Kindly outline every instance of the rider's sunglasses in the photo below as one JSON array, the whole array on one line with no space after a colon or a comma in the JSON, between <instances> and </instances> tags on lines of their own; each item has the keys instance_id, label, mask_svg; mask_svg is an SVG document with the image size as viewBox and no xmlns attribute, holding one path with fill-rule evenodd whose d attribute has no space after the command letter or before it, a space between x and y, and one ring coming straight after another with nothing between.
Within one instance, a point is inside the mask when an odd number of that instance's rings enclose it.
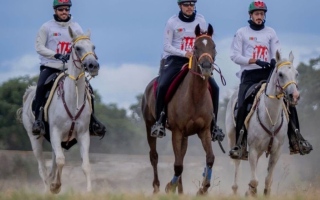
<instances>
[{"instance_id":1,"label":"rider's sunglasses","mask_svg":"<svg viewBox=\"0 0 320 200\"><path fill-rule=\"evenodd\" d=\"M61 12L64 11L65 11L69 12L70 10L70 8L57 8L57 10Z\"/></svg>"},{"instance_id":2,"label":"rider's sunglasses","mask_svg":"<svg viewBox=\"0 0 320 200\"><path fill-rule=\"evenodd\" d=\"M194 7L195 6L195 2L185 2L181 4L182 6L187 7L189 6Z\"/></svg>"}]
</instances>

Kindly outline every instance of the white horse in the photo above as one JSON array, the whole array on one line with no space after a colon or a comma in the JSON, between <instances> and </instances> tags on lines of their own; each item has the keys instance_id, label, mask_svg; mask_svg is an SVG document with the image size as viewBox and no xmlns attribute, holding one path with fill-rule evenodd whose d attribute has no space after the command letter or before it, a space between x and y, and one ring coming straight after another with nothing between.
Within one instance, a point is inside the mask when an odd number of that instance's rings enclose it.
<instances>
[{"instance_id":1,"label":"white horse","mask_svg":"<svg viewBox=\"0 0 320 200\"><path fill-rule=\"evenodd\" d=\"M281 153L281 148L284 142L288 127L288 119L286 116L286 110L283 105L284 99L291 104L296 105L299 99L299 92L297 88L296 78L298 74L297 70L292 65L294 57L291 51L289 55L289 60L281 58L280 53L276 52L276 66L265 89L262 93L260 97L256 97L257 103L251 117L248 122L247 131L247 139L249 151L249 157L248 157L251 169L251 179L249 183L249 187L246 192L246 196L256 196L257 191L258 181L256 174L256 169L259 157L265 152L270 156L268 166L268 173L265 180L265 185L264 194L269 195L271 191L271 186L273 178L273 171ZM234 107L237 100L237 95L238 91L235 91L228 104L226 114L226 130L228 135L230 148L236 145L234 113ZM234 182L232 188L235 195L237 193L238 185L238 173L240 160L234 160L235 170Z\"/></svg>"},{"instance_id":2,"label":"white horse","mask_svg":"<svg viewBox=\"0 0 320 200\"><path fill-rule=\"evenodd\" d=\"M59 193L61 189L61 178L63 166L65 165L65 158L61 144L64 141L68 141L72 138L76 138L77 142L79 143L82 160L82 168L86 176L87 184L87 191L91 191L91 169L89 159L89 147L90 143L89 126L91 111L91 107L86 90L87 84L85 80L85 70L93 77L98 75L99 65L97 58L94 52L94 46L90 40L90 32L82 35L74 32L69 26L69 33L73 41L72 42L71 58L68 62L68 68L65 74L65 78L54 93L50 104L48 108L48 118L50 137L52 148L52 165L50 174L48 175L46 170L45 161L42 153L43 149L42 144L45 137L34 136L32 132L32 125L35 119L32 111L31 104L35 95L36 86L32 86L27 89L23 97L23 106L17 113L20 117L29 136L34 154L38 162L39 173L45 185L45 192L50 188L51 193Z\"/></svg>"}]
</instances>

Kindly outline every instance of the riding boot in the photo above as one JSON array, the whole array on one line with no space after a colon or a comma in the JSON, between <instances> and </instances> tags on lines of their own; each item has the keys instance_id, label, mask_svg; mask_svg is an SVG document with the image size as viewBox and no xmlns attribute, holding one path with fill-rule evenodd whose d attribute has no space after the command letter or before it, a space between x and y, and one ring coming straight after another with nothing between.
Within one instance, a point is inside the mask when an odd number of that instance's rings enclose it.
<instances>
[{"instance_id":1,"label":"riding boot","mask_svg":"<svg viewBox=\"0 0 320 200\"><path fill-rule=\"evenodd\" d=\"M33 135L37 136L38 135L45 135L45 126L43 120L43 107L41 107L37 110L39 110L35 121L34 122L32 127L32 131Z\"/></svg>"},{"instance_id":2,"label":"riding boot","mask_svg":"<svg viewBox=\"0 0 320 200\"><path fill-rule=\"evenodd\" d=\"M288 133L289 144L290 154L296 154L300 153L300 155L302 155L309 154L313 148L311 144L306 140L303 137L300 132L300 128L298 118L297 112L295 107L293 106L289 106L289 121L288 130L287 135Z\"/></svg>"},{"instance_id":3,"label":"riding boot","mask_svg":"<svg viewBox=\"0 0 320 200\"><path fill-rule=\"evenodd\" d=\"M248 153L246 149L246 130L244 124L245 118L247 113L246 110L246 105L242 105L244 106L239 107L236 119L236 144L229 152L229 156L234 159L240 159L247 160L248 158Z\"/></svg>"},{"instance_id":4,"label":"riding boot","mask_svg":"<svg viewBox=\"0 0 320 200\"><path fill-rule=\"evenodd\" d=\"M95 117L94 112L94 99L93 92L92 88L90 84L88 84L91 94L91 96L92 112L90 120L89 131L91 136L97 136L101 137L101 139L105 136L106 132L106 127Z\"/></svg>"},{"instance_id":5,"label":"riding boot","mask_svg":"<svg viewBox=\"0 0 320 200\"><path fill-rule=\"evenodd\" d=\"M217 84L213 78L209 78L209 83L211 87L211 91L213 107L214 111L214 116L211 123L211 129L212 141L218 141L222 142L225 136L225 135L222 131L222 129L217 126L218 113L219 103L219 88Z\"/></svg>"},{"instance_id":6,"label":"riding boot","mask_svg":"<svg viewBox=\"0 0 320 200\"><path fill-rule=\"evenodd\" d=\"M32 131L33 135L44 135L45 133L45 126L43 120L43 111L44 99L43 99L45 96L45 89L44 85L38 83L36 90L35 101L35 120L32 127Z\"/></svg>"}]
</instances>

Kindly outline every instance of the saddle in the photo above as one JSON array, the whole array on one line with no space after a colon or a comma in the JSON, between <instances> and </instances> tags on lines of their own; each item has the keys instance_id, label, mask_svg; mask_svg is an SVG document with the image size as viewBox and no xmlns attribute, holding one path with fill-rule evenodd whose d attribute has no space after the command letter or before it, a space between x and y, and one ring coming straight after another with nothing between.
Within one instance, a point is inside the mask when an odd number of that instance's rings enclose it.
<instances>
[{"instance_id":1,"label":"saddle","mask_svg":"<svg viewBox=\"0 0 320 200\"><path fill-rule=\"evenodd\" d=\"M54 94L58 88L59 87L59 83L64 80L65 76L66 75L62 72L58 73L55 73L49 76L45 82L45 86L46 90L44 100L45 103L43 111L44 111L44 118L43 122L45 126L45 132L44 136L49 143L50 141L50 135L48 119L48 109L51 103ZM64 138L62 139L65 141L61 142L62 149L63 148L67 150L68 150L74 145L78 142L77 141L74 136L73 134L70 139ZM91 92L89 88L87 86L87 97L89 101L90 107L91 108L92 108L91 101ZM35 98L34 96L32 103L32 111L34 117L35 115Z\"/></svg>"},{"instance_id":2,"label":"saddle","mask_svg":"<svg viewBox=\"0 0 320 200\"><path fill-rule=\"evenodd\" d=\"M165 96L165 104L167 105L170 101L175 93L179 86L182 82L188 73L189 71L188 64L185 64L181 69L179 73L175 76L168 89ZM157 77L153 84L154 95L156 96L157 92L158 83L158 79ZM208 84L208 88L210 92L211 94L212 92L210 85L211 84Z\"/></svg>"}]
</instances>

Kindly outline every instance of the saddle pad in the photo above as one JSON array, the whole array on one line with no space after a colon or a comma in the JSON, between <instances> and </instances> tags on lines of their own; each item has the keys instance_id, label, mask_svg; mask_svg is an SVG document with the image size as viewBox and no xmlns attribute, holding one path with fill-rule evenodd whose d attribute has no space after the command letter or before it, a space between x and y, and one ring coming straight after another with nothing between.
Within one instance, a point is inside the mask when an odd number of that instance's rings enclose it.
<instances>
[{"instance_id":1,"label":"saddle pad","mask_svg":"<svg viewBox=\"0 0 320 200\"><path fill-rule=\"evenodd\" d=\"M64 77L65 74L64 73L60 73L56 79L50 91L49 97L48 98L45 104L44 109L44 121L47 122L48 122L48 109L53 97L54 93L55 93L58 86L58 84L60 81L62 77ZM90 92L86 87L87 96L89 103L91 111L92 113L91 96Z\"/></svg>"}]
</instances>

